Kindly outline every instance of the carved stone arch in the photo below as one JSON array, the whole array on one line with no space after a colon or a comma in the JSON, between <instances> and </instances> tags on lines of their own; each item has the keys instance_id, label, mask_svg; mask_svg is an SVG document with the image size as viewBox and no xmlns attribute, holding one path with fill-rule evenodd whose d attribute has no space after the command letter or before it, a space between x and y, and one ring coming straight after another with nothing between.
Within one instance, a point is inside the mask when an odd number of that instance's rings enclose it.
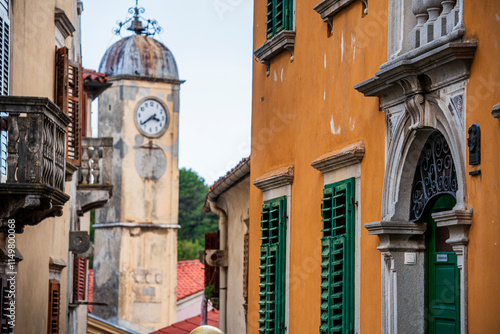
<instances>
[{"instance_id":1,"label":"carved stone arch","mask_svg":"<svg viewBox=\"0 0 500 334\"><path fill-rule=\"evenodd\" d=\"M465 132L461 127L461 121L448 110L446 97L437 98L430 95L414 95L407 100L402 118L394 130L393 138L389 144L384 181L382 208L382 221L408 221L410 212L411 190L418 161L423 148L429 136L436 130L442 134L449 145L456 169L458 189L456 193L457 204L453 210L464 210L466 206L466 187Z\"/></svg>"}]
</instances>

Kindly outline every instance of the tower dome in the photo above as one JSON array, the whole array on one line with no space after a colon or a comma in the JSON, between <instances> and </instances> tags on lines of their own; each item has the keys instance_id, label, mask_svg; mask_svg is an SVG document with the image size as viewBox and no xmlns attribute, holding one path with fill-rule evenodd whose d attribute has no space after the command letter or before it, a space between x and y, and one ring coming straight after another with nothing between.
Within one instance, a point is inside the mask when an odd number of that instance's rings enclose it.
<instances>
[{"instance_id":1,"label":"tower dome","mask_svg":"<svg viewBox=\"0 0 500 334\"><path fill-rule=\"evenodd\" d=\"M173 55L169 49L164 45L151 37L138 34L123 38L108 48L100 62L99 71L107 74L111 77L113 76L126 75L159 79L169 79L178 80L178 72L176 63Z\"/></svg>"}]
</instances>

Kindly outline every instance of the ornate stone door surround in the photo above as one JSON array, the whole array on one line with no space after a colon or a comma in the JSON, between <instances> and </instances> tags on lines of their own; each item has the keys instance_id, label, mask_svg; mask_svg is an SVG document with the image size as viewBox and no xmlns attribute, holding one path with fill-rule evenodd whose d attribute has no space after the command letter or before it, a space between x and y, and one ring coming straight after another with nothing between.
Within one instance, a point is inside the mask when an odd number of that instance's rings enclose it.
<instances>
[{"instance_id":1,"label":"ornate stone door surround","mask_svg":"<svg viewBox=\"0 0 500 334\"><path fill-rule=\"evenodd\" d=\"M476 48L476 42L462 42L462 33L455 30L448 36L430 42L391 60L382 66L374 77L359 84L354 87L366 96L379 96L380 108L386 115L386 158L381 221L364 224L371 234L378 235L380 239L382 282L382 333L425 333L425 303L424 258L425 246L424 233L426 229L426 223L410 221L411 190L418 161L424 145L430 135L437 130L443 135L450 148L455 165L457 186L456 197L457 202L453 210L434 214L433 218L438 226L447 226L451 237L447 240L457 254L461 278L461 333L467 333L467 254L468 232L472 218L472 211L467 206L466 169L466 133L465 124L466 86L470 68ZM414 256L414 261L409 260Z\"/></svg>"}]
</instances>

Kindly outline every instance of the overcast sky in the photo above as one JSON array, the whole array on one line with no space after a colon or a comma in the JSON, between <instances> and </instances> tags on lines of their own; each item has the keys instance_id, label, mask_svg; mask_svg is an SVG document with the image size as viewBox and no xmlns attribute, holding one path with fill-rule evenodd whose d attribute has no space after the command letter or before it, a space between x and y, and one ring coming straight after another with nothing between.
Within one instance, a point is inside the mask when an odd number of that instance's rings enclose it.
<instances>
[{"instance_id":1,"label":"overcast sky","mask_svg":"<svg viewBox=\"0 0 500 334\"><path fill-rule=\"evenodd\" d=\"M172 51L178 66L180 79L187 81L181 86L180 101L180 130L179 167L191 168L204 178L209 185L237 164L239 160L250 154L251 88L253 0L139 0L139 6L145 8L144 17L157 20L159 25L164 29L163 33L154 37L162 42ZM84 11L82 15L82 50L84 67L97 70L101 59L106 49L120 39L112 31L117 25L118 20L122 21L131 16L127 8L135 6L135 0L84 0ZM121 36L127 36L131 33L124 29Z\"/></svg>"}]
</instances>

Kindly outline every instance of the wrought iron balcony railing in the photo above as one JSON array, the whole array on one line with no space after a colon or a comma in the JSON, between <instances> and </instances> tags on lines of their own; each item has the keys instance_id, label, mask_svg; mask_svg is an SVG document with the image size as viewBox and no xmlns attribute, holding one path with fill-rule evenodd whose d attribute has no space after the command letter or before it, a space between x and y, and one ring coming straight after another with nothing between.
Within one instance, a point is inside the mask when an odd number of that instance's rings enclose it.
<instances>
[{"instance_id":1,"label":"wrought iron balcony railing","mask_svg":"<svg viewBox=\"0 0 500 334\"><path fill-rule=\"evenodd\" d=\"M109 137L103 138L92 138L84 137L82 140L82 163L79 172L79 180L77 190L77 194L78 212L80 215L91 210L99 208L105 205L112 195L113 188L111 175L113 152L113 138Z\"/></svg>"},{"instance_id":2,"label":"wrought iron balcony railing","mask_svg":"<svg viewBox=\"0 0 500 334\"><path fill-rule=\"evenodd\" d=\"M26 225L35 225L41 222L44 218L62 215L62 209L69 196L64 193L65 179L66 128L71 119L47 98L31 97L0 96L0 111L8 113L8 135L6 167L7 173L5 182L0 184L0 230L5 229L9 219L14 219L16 223L16 232L21 233Z\"/></svg>"}]
</instances>

